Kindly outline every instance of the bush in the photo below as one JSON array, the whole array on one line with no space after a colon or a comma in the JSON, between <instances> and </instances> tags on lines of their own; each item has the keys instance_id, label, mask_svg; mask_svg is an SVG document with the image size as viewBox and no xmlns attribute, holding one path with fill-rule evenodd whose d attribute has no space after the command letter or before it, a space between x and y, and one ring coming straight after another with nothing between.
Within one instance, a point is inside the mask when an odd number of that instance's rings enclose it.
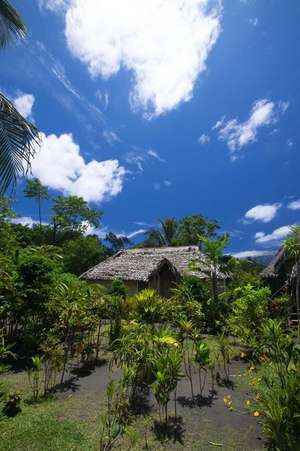
<instances>
[{"instance_id":1,"label":"bush","mask_svg":"<svg viewBox=\"0 0 300 451\"><path fill-rule=\"evenodd\" d=\"M292 451L298 449L300 434L300 352L299 345L295 343L290 335L284 333L282 325L279 321L269 320L262 326L262 339L264 355L266 362L262 367L259 374L254 380L256 387L258 408L264 413L264 419L263 428L269 439L271 449L278 450Z\"/></svg>"},{"instance_id":2,"label":"bush","mask_svg":"<svg viewBox=\"0 0 300 451\"><path fill-rule=\"evenodd\" d=\"M234 298L232 312L228 320L229 330L237 337L241 340L243 344L250 347L256 356L259 351L259 341L261 333L261 326L268 316L268 306L271 293L269 288L255 288L249 284L245 286L234 290Z\"/></svg>"}]
</instances>

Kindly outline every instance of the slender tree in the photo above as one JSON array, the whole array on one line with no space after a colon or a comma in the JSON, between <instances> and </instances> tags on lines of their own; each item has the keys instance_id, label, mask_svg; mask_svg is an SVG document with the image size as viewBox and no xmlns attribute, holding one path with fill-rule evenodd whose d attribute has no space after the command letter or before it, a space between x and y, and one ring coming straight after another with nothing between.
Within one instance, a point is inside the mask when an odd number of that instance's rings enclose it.
<instances>
[{"instance_id":1,"label":"slender tree","mask_svg":"<svg viewBox=\"0 0 300 451\"><path fill-rule=\"evenodd\" d=\"M212 293L212 297L216 306L218 302L218 293L217 286L218 274L220 271L222 264L222 259L225 247L229 244L229 237L226 233L225 235L219 236L214 239L210 239L205 236L199 236L199 240L203 243L203 250L207 257L211 265L210 270L211 287ZM199 262L196 261L191 264L196 270Z\"/></svg>"},{"instance_id":2,"label":"slender tree","mask_svg":"<svg viewBox=\"0 0 300 451\"><path fill-rule=\"evenodd\" d=\"M48 187L47 187L43 185L42 184L38 178L37 178L32 179L27 181L27 185L24 191L25 198L26 197L35 199L38 205L38 212L40 228L42 226L42 222L41 207L42 200L48 200L49 196Z\"/></svg>"},{"instance_id":3,"label":"slender tree","mask_svg":"<svg viewBox=\"0 0 300 451\"><path fill-rule=\"evenodd\" d=\"M4 193L10 185L14 185L19 177L23 175L28 170L32 158L35 154L36 149L39 143L39 137L37 128L23 117L6 97L0 93L0 193ZM21 18L15 9L5 0L0 0L0 48L4 48L9 43L13 41L24 37L26 33L26 28Z\"/></svg>"}]
</instances>

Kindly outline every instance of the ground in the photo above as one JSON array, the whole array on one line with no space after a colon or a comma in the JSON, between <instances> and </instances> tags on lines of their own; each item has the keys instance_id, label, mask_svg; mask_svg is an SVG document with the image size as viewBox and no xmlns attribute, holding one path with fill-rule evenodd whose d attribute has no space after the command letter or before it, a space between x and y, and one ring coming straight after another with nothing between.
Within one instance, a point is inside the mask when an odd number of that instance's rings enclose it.
<instances>
[{"instance_id":1,"label":"ground","mask_svg":"<svg viewBox=\"0 0 300 451\"><path fill-rule=\"evenodd\" d=\"M170 401L169 412L171 419L167 434L162 435L158 420L158 410L154 399L150 396L143 405L142 414L133 418L132 427L139 433L139 440L134 449L139 450L145 449L145 428L149 450L205 450L216 449L240 451L252 451L264 448L264 440L260 425L261 417L256 418L246 406L246 401L251 395L248 380L249 364L235 358L230 365L231 385L216 385L216 394L210 395L211 381L208 376L203 398L197 397L192 401L189 381L185 377L179 381L177 393L177 420L174 419L174 395ZM99 450L100 415L103 410L105 388L110 378L118 378L121 373L118 369L109 370L107 361L103 360L98 366L91 370L77 368L70 375L68 383L58 389L51 398L43 400L36 404L28 402L28 385L26 372L20 371L2 375L0 381L13 390L20 389L24 394L22 412L13 418L1 417L0 422L0 447L2 451L17 451ZM126 436L118 445L118 449L123 450L131 449ZM233 409L229 410L225 405L223 397L227 395L231 396ZM195 394L199 393L198 372L193 375Z\"/></svg>"}]
</instances>

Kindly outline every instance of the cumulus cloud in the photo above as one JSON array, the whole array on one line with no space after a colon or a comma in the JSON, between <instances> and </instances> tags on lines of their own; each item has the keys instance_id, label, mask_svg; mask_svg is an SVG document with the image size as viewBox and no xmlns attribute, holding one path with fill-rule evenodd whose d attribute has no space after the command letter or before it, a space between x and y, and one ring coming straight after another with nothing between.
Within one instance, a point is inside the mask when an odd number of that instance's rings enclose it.
<instances>
[{"instance_id":1,"label":"cumulus cloud","mask_svg":"<svg viewBox=\"0 0 300 451\"><path fill-rule=\"evenodd\" d=\"M142 109L148 117L157 116L173 109L181 103L188 101L192 98L194 86L199 75L205 71L208 56L220 33L221 8L219 0L150 0L73 0L67 11L65 32L68 45L73 55L86 64L91 75L107 79L124 68L133 73L131 90L129 98L132 109Z\"/></svg>"},{"instance_id":2,"label":"cumulus cloud","mask_svg":"<svg viewBox=\"0 0 300 451\"><path fill-rule=\"evenodd\" d=\"M31 118L33 106L35 101L35 97L31 94L25 94L21 93L13 99L13 102L16 108L23 117L27 118Z\"/></svg>"},{"instance_id":3,"label":"cumulus cloud","mask_svg":"<svg viewBox=\"0 0 300 451\"><path fill-rule=\"evenodd\" d=\"M271 233L270 234L266 234L262 232L257 232L255 235L255 239L257 243L262 244L266 244L270 243L274 244L279 242L286 238L289 234L291 230L292 225L287 225L276 229Z\"/></svg>"},{"instance_id":4,"label":"cumulus cloud","mask_svg":"<svg viewBox=\"0 0 300 451\"><path fill-rule=\"evenodd\" d=\"M287 206L288 209L295 210L300 210L300 199L298 200L297 200L290 202Z\"/></svg>"},{"instance_id":5,"label":"cumulus cloud","mask_svg":"<svg viewBox=\"0 0 300 451\"><path fill-rule=\"evenodd\" d=\"M210 137L207 135L203 133L198 139L198 142L202 145L206 144L210 142Z\"/></svg>"},{"instance_id":6,"label":"cumulus cloud","mask_svg":"<svg viewBox=\"0 0 300 451\"><path fill-rule=\"evenodd\" d=\"M228 147L233 154L247 145L256 141L259 129L265 126L276 123L278 120L280 115L285 113L285 112L288 107L288 102L275 102L265 99L261 99L254 102L248 119L244 122L239 122L237 118L226 121L224 117L214 125L213 129L218 130L219 139L226 142Z\"/></svg>"},{"instance_id":7,"label":"cumulus cloud","mask_svg":"<svg viewBox=\"0 0 300 451\"><path fill-rule=\"evenodd\" d=\"M96 161L96 159L86 163L80 153L80 147L75 143L71 134L64 134L57 136L54 134L48 136L41 134L42 143L41 148L32 162L32 174L40 179L42 183L53 189L63 191L64 193L83 197L88 202L101 202L109 199L122 192L125 169L121 166L117 160Z\"/></svg>"},{"instance_id":8,"label":"cumulus cloud","mask_svg":"<svg viewBox=\"0 0 300 451\"><path fill-rule=\"evenodd\" d=\"M258 205L252 208L245 213L245 217L247 220L256 221L260 221L266 223L270 222L276 215L279 209L281 208L282 204L278 203L274 203L276 204L270 204Z\"/></svg>"},{"instance_id":9,"label":"cumulus cloud","mask_svg":"<svg viewBox=\"0 0 300 451\"><path fill-rule=\"evenodd\" d=\"M244 258L251 258L263 256L273 255L273 253L272 251L254 250L250 250L248 251L244 251L238 252L233 254L234 257L243 259Z\"/></svg>"}]
</instances>

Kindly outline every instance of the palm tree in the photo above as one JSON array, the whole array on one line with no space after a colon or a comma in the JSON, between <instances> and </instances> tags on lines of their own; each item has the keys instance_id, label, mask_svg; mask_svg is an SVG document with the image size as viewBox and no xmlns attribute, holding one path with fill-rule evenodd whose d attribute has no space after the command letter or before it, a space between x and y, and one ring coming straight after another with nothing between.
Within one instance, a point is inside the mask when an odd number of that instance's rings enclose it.
<instances>
[{"instance_id":1,"label":"palm tree","mask_svg":"<svg viewBox=\"0 0 300 451\"><path fill-rule=\"evenodd\" d=\"M175 246L175 239L178 228L178 221L174 218L167 218L159 221L159 228L156 229L154 228L149 229L146 234L148 236L143 244L148 247L152 247Z\"/></svg>"},{"instance_id":2,"label":"palm tree","mask_svg":"<svg viewBox=\"0 0 300 451\"><path fill-rule=\"evenodd\" d=\"M285 240L284 244L284 248L288 255L293 258L295 262L296 272L296 303L297 313L299 316L300 308L300 298L299 300L300 294L300 226L298 225L292 227L290 236Z\"/></svg>"},{"instance_id":3,"label":"palm tree","mask_svg":"<svg viewBox=\"0 0 300 451\"><path fill-rule=\"evenodd\" d=\"M27 185L24 191L24 196L28 198L32 198L36 200L38 204L38 210L40 228L42 226L41 205L41 201L44 200L48 200L49 198L48 187L43 185L42 184L38 178L33 178L35 179L29 180L27 181Z\"/></svg>"},{"instance_id":4,"label":"palm tree","mask_svg":"<svg viewBox=\"0 0 300 451\"><path fill-rule=\"evenodd\" d=\"M35 149L39 143L39 137L37 128L29 122L17 111L13 105L4 95L0 93L0 193L4 193L10 185L14 185L18 177L24 174L30 166L30 162L35 153ZM15 9L5 0L0 0L0 48L4 48L8 43L24 37L26 33L26 28L21 18Z\"/></svg>"}]
</instances>

